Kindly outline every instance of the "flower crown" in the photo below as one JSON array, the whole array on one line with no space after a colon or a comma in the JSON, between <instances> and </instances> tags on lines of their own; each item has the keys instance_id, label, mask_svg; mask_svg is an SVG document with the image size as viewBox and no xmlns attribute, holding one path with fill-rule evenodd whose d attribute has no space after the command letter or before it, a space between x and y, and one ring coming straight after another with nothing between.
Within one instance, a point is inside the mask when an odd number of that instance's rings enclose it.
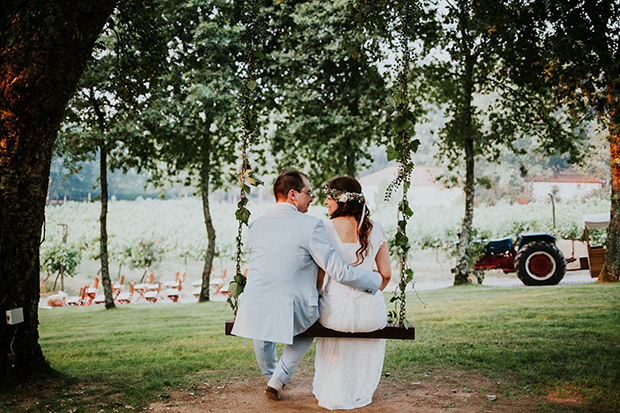
<instances>
[{"instance_id":1,"label":"flower crown","mask_svg":"<svg viewBox=\"0 0 620 413\"><path fill-rule=\"evenodd\" d=\"M335 189L328 187L327 183L322 184L322 192L328 196L338 202L345 203L352 200L360 202L365 202L365 199L363 193L349 192L342 190Z\"/></svg>"}]
</instances>

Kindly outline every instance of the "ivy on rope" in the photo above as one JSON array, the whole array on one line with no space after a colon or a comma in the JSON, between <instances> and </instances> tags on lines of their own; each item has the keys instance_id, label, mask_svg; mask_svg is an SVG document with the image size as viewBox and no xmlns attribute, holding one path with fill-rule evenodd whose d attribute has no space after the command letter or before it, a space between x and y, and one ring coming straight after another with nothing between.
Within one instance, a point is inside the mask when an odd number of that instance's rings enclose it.
<instances>
[{"instance_id":1,"label":"ivy on rope","mask_svg":"<svg viewBox=\"0 0 620 413\"><path fill-rule=\"evenodd\" d=\"M399 33L399 49L400 55L397 59L399 69L395 93L387 99L387 103L394 109L392 122L393 142L387 148L388 161L397 160L399 164L397 175L386 189L385 200L389 200L394 192L402 185L402 198L398 205L398 219L397 230L394 241L399 253L400 281L390 301L394 303L394 309L388 311L389 322L402 324L406 329L412 325L406 318L406 286L413 282L414 274L408 263L408 255L410 247L409 239L406 233L407 221L413 216L413 212L409 206L407 195L411 183L410 178L414 166L411 155L416 152L420 143L419 139L411 139L411 131L417 120L417 116L411 109L409 93L409 78L411 54L409 47L409 38L405 29L409 16L408 1L407 4L402 11L401 17L403 30Z\"/></svg>"},{"instance_id":2,"label":"ivy on rope","mask_svg":"<svg viewBox=\"0 0 620 413\"><path fill-rule=\"evenodd\" d=\"M250 185L255 187L264 184L255 174L249 162L247 154L250 139L256 128L255 92L257 83L253 75L253 67L255 62L265 58L261 50L255 50L255 42L258 35L258 17L260 5L259 0L249 0L244 3L244 13L247 19L246 32L246 79L242 86L240 96L243 109L242 119L243 137L241 148L241 164L238 170L238 185L240 189L240 200L237 204L235 215L238 222L238 230L236 240L236 273L229 287L231 296L227 301L236 317L238 306L238 297L243 292L246 282L246 277L241 273L242 241L243 226L248 224L251 213L247 207L249 201L247 196L251 191Z\"/></svg>"}]
</instances>

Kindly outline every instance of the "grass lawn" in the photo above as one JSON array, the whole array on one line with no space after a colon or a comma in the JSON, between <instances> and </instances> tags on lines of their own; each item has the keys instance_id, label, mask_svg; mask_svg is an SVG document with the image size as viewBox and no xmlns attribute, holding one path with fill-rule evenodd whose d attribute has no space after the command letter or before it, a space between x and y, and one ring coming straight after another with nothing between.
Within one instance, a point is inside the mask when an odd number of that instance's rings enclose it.
<instances>
[{"instance_id":1,"label":"grass lawn","mask_svg":"<svg viewBox=\"0 0 620 413\"><path fill-rule=\"evenodd\" d=\"M539 412L617 412L620 407L620 284L595 284L546 287L499 288L474 285L422 292L408 295L408 315L417 330L414 342L388 341L384 366L385 380L412 380L439 370L479 373L496 378L501 384L502 397L540 397ZM251 341L224 335L224 322L232 314L222 301L202 304L182 304L126 305L107 312L102 306L40 309L40 344L51 366L61 374L43 398L24 404L29 389L19 389L16 395L0 395L0 412L119 411L140 410L173 389L190 389L199 383L229 382L261 374L255 362ZM578 397L581 402L577 407L558 406L542 398L552 392L560 397ZM314 350L310 349L299 368L312 371Z\"/></svg>"}]
</instances>

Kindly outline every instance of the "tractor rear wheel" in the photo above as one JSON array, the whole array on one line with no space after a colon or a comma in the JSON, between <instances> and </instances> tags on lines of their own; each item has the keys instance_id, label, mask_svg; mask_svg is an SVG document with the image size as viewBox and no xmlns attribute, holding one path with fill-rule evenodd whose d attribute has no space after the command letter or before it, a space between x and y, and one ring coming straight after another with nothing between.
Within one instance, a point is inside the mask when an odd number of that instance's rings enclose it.
<instances>
[{"instance_id":1,"label":"tractor rear wheel","mask_svg":"<svg viewBox=\"0 0 620 413\"><path fill-rule=\"evenodd\" d=\"M516 273L519 278L524 284L529 286L552 285L557 285L564 277L566 270L566 262L562 252L558 249L556 245L540 241L535 241L527 244L518 251L515 260Z\"/></svg>"}]
</instances>

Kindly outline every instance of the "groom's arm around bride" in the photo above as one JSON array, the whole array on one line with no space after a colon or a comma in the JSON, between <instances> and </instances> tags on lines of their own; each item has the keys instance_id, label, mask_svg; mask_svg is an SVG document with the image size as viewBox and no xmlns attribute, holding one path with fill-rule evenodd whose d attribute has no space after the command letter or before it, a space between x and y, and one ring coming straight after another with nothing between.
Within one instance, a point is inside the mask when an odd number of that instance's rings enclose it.
<instances>
[{"instance_id":1,"label":"groom's arm around bride","mask_svg":"<svg viewBox=\"0 0 620 413\"><path fill-rule=\"evenodd\" d=\"M310 327L319 318L318 295L316 283L318 268L322 268L340 283L375 295L381 284L381 276L374 272L345 265L331 245L322 220L305 215L312 198L308 177L301 172L288 170L281 173L273 184L277 203L273 211L255 220L250 226L248 233L248 243L250 258L247 284L240 299L239 308L232 334L253 339L258 363L265 376L270 380L266 394L270 397L279 399L282 385L290 380L299 362L314 339L295 336ZM275 346L277 342L286 344L282 358L277 360Z\"/></svg>"}]
</instances>

